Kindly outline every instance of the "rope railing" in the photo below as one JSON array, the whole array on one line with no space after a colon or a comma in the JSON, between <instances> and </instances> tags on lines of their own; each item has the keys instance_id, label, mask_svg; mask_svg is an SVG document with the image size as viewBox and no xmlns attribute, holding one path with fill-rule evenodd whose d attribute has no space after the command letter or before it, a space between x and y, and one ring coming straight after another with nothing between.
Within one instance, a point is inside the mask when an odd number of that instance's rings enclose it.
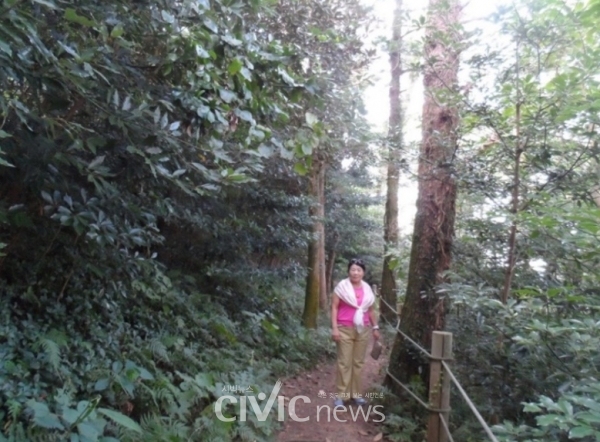
<instances>
[{"instance_id":1,"label":"rope railing","mask_svg":"<svg viewBox=\"0 0 600 442\"><path fill-rule=\"evenodd\" d=\"M447 372L461 394L475 415L480 424L482 425L488 436L492 441L498 442L496 438L487 424L479 412L458 381L455 376L446 362L442 360L441 362L444 368Z\"/></svg>"},{"instance_id":2,"label":"rope railing","mask_svg":"<svg viewBox=\"0 0 600 442\"><path fill-rule=\"evenodd\" d=\"M386 317L382 315L382 317L388 325L394 328L395 331L402 336L417 349L431 360L440 361L445 372L447 372L451 380L456 386L459 392L471 410L491 441L498 442L490 427L485 421L451 370L446 361L451 360L447 358L440 358L434 357L426 350L400 329L400 318L398 317L398 324L394 327ZM420 398L407 386L390 373L388 368L385 373L395 382L414 398L418 403L429 411L438 413L443 428L447 435L450 442L454 442L449 429L448 423L443 414L449 412L451 409L437 409L432 407ZM377 295L380 300L393 312L398 316L398 312L381 296Z\"/></svg>"},{"instance_id":3,"label":"rope railing","mask_svg":"<svg viewBox=\"0 0 600 442\"><path fill-rule=\"evenodd\" d=\"M432 359L433 357L428 351L421 346L415 341L402 331L400 329L400 319L398 318L398 322L395 328L396 331L400 334L407 340L416 348L424 354L429 358ZM384 302L392 312L394 312L398 316L398 312L393 308L380 296L380 300ZM387 323L391 325L385 316L382 316Z\"/></svg>"},{"instance_id":4,"label":"rope railing","mask_svg":"<svg viewBox=\"0 0 600 442\"><path fill-rule=\"evenodd\" d=\"M438 413L440 420L442 423L442 425L447 435L450 442L454 442L453 438L449 429L448 423L447 423L445 418L443 414L442 413Z\"/></svg>"}]
</instances>

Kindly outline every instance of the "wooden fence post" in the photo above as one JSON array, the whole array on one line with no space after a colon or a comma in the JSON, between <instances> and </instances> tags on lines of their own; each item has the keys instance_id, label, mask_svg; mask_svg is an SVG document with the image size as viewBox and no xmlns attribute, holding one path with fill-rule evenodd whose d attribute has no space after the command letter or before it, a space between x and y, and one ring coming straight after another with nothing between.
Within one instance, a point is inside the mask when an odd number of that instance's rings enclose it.
<instances>
[{"instance_id":1,"label":"wooden fence post","mask_svg":"<svg viewBox=\"0 0 600 442\"><path fill-rule=\"evenodd\" d=\"M447 360L452 358L452 333L446 332L434 331L432 335L432 346L431 353L434 358L430 363L429 406L434 409L443 410L449 410L450 406L450 376L443 372L441 359ZM436 410L435 412L430 412L428 424L427 442L448 442L448 436L444 428L440 418L439 414ZM444 411L442 414L446 422L449 423L449 411Z\"/></svg>"}]
</instances>

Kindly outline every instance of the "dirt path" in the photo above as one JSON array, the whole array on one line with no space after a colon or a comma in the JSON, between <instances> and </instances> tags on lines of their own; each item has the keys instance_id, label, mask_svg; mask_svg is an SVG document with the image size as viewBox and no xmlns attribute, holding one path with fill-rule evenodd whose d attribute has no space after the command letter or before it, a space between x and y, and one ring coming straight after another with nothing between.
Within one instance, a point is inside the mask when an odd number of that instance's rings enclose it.
<instances>
[{"instance_id":1,"label":"dirt path","mask_svg":"<svg viewBox=\"0 0 600 442\"><path fill-rule=\"evenodd\" d=\"M304 395L310 399L310 403L305 403L300 399L296 400L295 407L296 415L300 418L310 418L305 422L298 422L287 417L284 427L277 437L277 442L350 442L385 441L381 434L381 424L373 421L381 421L384 415L373 412L372 399L367 398L368 404L362 407L354 405L346 406L346 411L338 411L336 420L333 411L333 400L329 394L335 392L335 378L336 370L335 361L327 364L320 364L311 371L290 379L286 379L280 394L291 399L295 396ZM362 374L362 387L365 392L382 381L383 377L381 370L387 363L387 359L384 354L376 361L369 356L371 345L368 351ZM329 406L330 412L328 419L328 408L322 408L318 414L319 406ZM385 412L381 405L374 411ZM364 414L369 414L369 418L365 421ZM370 405L372 411L368 413ZM358 417L354 420L353 415Z\"/></svg>"}]
</instances>

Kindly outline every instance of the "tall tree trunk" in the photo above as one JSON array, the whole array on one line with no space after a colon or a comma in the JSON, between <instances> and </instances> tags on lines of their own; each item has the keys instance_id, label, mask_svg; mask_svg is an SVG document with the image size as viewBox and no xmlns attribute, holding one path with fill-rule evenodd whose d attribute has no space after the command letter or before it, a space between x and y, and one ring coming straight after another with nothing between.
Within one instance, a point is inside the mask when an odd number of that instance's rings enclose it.
<instances>
[{"instance_id":1,"label":"tall tree trunk","mask_svg":"<svg viewBox=\"0 0 600 442\"><path fill-rule=\"evenodd\" d=\"M322 217L318 216L321 212L320 205L320 195L321 171L322 165L318 155L314 153L310 174L308 194L312 198L313 203L309 209L309 215L313 221L312 235L308 248L308 271L305 296L305 305L303 315L303 325L308 328L316 328L317 324L320 300L321 285L320 252L320 238L322 230Z\"/></svg>"},{"instance_id":2,"label":"tall tree trunk","mask_svg":"<svg viewBox=\"0 0 600 442\"><path fill-rule=\"evenodd\" d=\"M390 45L390 57L391 79L389 90L390 112L389 118L388 139L389 153L387 175L387 194L384 221L384 257L381 288L381 297L391 306L396 306L397 300L396 283L393 272L390 268L391 257L389 253L398 245L398 195L400 164L400 153L402 146L402 111L400 95L400 78L402 73L401 54L401 42L402 0L396 0L396 6L394 14L393 33ZM396 324L396 313L385 304L381 302L380 311L382 317L392 324Z\"/></svg>"},{"instance_id":3,"label":"tall tree trunk","mask_svg":"<svg viewBox=\"0 0 600 442\"><path fill-rule=\"evenodd\" d=\"M419 179L417 209L413 237L406 296L401 315L401 329L426 349L430 348L432 331L443 329L445 324L445 300L436 293L436 286L443 281L443 273L450 267L455 215L456 187L452 165L457 146L458 111L448 97L448 92L456 90L459 55L458 51L460 6L458 0L430 0L425 45L425 66L424 78L425 96L423 109L422 136L418 171ZM401 381L407 382L416 375L427 381L427 360L398 334L390 358L390 372ZM401 393L389 376L385 383L396 392Z\"/></svg>"},{"instance_id":4,"label":"tall tree trunk","mask_svg":"<svg viewBox=\"0 0 600 442\"><path fill-rule=\"evenodd\" d=\"M503 287L501 295L501 300L503 304L507 304L510 293L516 264L516 245L517 223L516 216L519 210L519 196L520 174L522 150L520 144L520 103L517 103L516 109L517 119L516 141L512 198L512 202L510 211L513 216L509 236L508 246L509 246L505 276Z\"/></svg>"},{"instance_id":5,"label":"tall tree trunk","mask_svg":"<svg viewBox=\"0 0 600 442\"><path fill-rule=\"evenodd\" d=\"M510 211L513 216L510 230L508 243L509 247L503 287L501 294L501 300L503 304L507 303L509 297L516 264L516 247L517 221L516 217L519 210L520 188L521 158L523 151L521 140L521 105L520 72L519 44L517 42L516 53L516 79L517 101L515 106L516 116L515 158L514 163L512 190L512 198Z\"/></svg>"},{"instance_id":6,"label":"tall tree trunk","mask_svg":"<svg viewBox=\"0 0 600 442\"><path fill-rule=\"evenodd\" d=\"M328 293L332 293L334 289L333 282L333 273L335 265L336 254L337 246L339 242L339 236L337 232L334 232L333 239L333 243L329 251L326 264L327 268L326 273L326 284Z\"/></svg>"},{"instance_id":7,"label":"tall tree trunk","mask_svg":"<svg viewBox=\"0 0 600 442\"><path fill-rule=\"evenodd\" d=\"M325 224L324 220L325 216L325 175L326 169L325 164L323 161L320 165L318 177L318 190L319 194L318 199L319 202L317 215L319 226L319 260L318 264L319 270L319 281L320 303L321 310L324 311L328 309L328 295L326 275L325 252Z\"/></svg>"}]
</instances>

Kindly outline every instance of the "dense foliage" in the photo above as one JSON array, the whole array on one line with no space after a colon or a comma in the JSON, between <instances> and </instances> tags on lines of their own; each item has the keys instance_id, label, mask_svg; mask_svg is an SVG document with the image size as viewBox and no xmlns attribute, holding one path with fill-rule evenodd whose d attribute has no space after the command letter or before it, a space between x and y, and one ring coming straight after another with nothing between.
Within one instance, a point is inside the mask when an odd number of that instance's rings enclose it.
<instances>
[{"instance_id":1,"label":"dense foliage","mask_svg":"<svg viewBox=\"0 0 600 442\"><path fill-rule=\"evenodd\" d=\"M275 430L273 421L224 423L216 419L212 406L226 386L252 385L256 391L270 391L276 377L294 372L331 352L325 330L303 331L298 322L307 241L310 235L305 175L314 149L327 151L335 168L356 149L367 130L360 108L360 67L369 56L359 35L362 21L368 17L358 3L203 0L169 1L69 2L4 0L0 5L0 246L1 322L0 333L0 440L139 441L265 439ZM357 203L338 209L337 217L357 217L376 201L361 195L358 182L337 189L341 199ZM366 177L368 162L360 161L354 167L358 176ZM329 111L337 106L345 110L335 115ZM342 141L350 134L356 143ZM343 245L350 251L356 242Z\"/></svg>"},{"instance_id":2,"label":"dense foliage","mask_svg":"<svg viewBox=\"0 0 600 442\"><path fill-rule=\"evenodd\" d=\"M496 41L480 41L466 59L471 77L468 95L462 99L463 127L462 157L457 165L462 184L462 199L451 285L445 287L454 307L450 328L457 334L457 364L461 378L487 418L498 425L496 429L502 440L562 441L575 439L596 440L600 437L600 396L598 388L599 306L598 280L600 211L594 199L598 166L598 80L595 76L600 58L597 36L597 2L525 1L499 12L494 19L499 30ZM478 425L457 418L455 440L467 440ZM502 299L510 265L515 269L506 302ZM514 262L510 261L510 227L515 227ZM465 407L464 417L471 415Z\"/></svg>"},{"instance_id":3,"label":"dense foliage","mask_svg":"<svg viewBox=\"0 0 600 442\"><path fill-rule=\"evenodd\" d=\"M454 332L454 372L481 413L501 441L535 441L600 440L600 399L598 361L600 344L599 297L598 287L600 216L598 129L598 73L600 58L597 34L600 6L598 1L523 0L504 5L480 27L477 23L481 17L465 22L456 32L468 31L461 49L461 84L438 93L435 98L460 110L459 148L450 166L460 185L452 266L447 275L448 282L436 289L448 299L447 330ZM422 407L408 399L399 404L386 401L388 436L393 440L423 440L426 421ZM489 440L456 389L452 391L450 423L454 440L467 442ZM405 251L397 252L397 263L401 268L408 262ZM427 19L415 17L408 36ZM425 386L416 383L413 390L426 395ZM423 41L416 41L420 48L419 63L423 63Z\"/></svg>"}]
</instances>

